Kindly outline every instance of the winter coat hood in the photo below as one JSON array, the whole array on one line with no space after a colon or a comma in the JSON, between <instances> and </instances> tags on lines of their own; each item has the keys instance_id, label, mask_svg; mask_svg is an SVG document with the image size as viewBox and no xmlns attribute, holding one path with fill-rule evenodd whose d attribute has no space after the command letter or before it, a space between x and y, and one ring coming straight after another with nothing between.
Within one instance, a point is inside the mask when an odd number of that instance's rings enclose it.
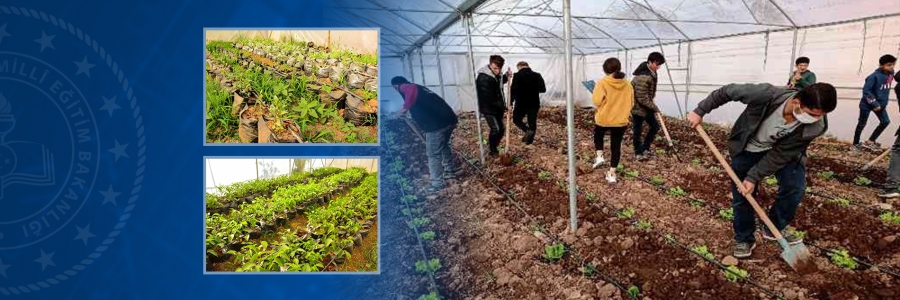
<instances>
[{"instance_id":1,"label":"winter coat hood","mask_svg":"<svg viewBox=\"0 0 900 300\"><path fill-rule=\"evenodd\" d=\"M484 74L495 79L499 77L501 75L495 75L491 70L489 65L485 66L484 66L478 70L479 75L480 74Z\"/></svg>"}]
</instances>

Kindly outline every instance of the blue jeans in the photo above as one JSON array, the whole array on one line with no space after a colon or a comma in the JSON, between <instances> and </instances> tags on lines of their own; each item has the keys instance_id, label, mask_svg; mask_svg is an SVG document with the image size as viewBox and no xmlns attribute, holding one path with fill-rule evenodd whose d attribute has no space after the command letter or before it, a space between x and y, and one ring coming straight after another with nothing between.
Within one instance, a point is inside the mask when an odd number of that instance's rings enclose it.
<instances>
[{"instance_id":1,"label":"blue jeans","mask_svg":"<svg viewBox=\"0 0 900 300\"><path fill-rule=\"evenodd\" d=\"M778 181L778 189L775 201L767 214L777 228L781 231L794 219L796 211L805 192L806 182L806 169L800 161L796 161L785 166L774 174ZM732 205L734 212L733 224L735 233L735 240L740 243L755 243L756 217L755 212L750 204L742 194L737 190L736 186L732 185L733 200ZM767 152L756 153L744 151L732 158L731 166L738 177L743 180L749 171L765 156ZM760 181L757 186L764 183Z\"/></svg>"},{"instance_id":2,"label":"blue jeans","mask_svg":"<svg viewBox=\"0 0 900 300\"><path fill-rule=\"evenodd\" d=\"M452 153L449 145L452 133L456 126L455 124L447 127L430 132L425 132L426 155L427 155L431 186L439 188L444 186L443 176L445 173L452 174L459 171L460 167L453 162Z\"/></svg>"},{"instance_id":3,"label":"blue jeans","mask_svg":"<svg viewBox=\"0 0 900 300\"><path fill-rule=\"evenodd\" d=\"M870 113L874 112L880 122L874 130L869 138L870 141L876 141L882 132L887 128L890 123L889 115L886 110L887 102L886 102L881 105L881 110L877 112L872 111L871 108L862 103L860 106L860 112L854 136L853 143L854 145L860 143L860 139L862 132L867 124Z\"/></svg>"}]
</instances>

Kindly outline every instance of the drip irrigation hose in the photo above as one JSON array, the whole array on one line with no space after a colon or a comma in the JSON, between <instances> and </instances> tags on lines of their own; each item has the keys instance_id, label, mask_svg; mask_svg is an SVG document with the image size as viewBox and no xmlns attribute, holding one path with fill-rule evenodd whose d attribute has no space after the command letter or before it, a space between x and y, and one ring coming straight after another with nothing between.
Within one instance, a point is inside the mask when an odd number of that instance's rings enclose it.
<instances>
[{"instance_id":1,"label":"drip irrigation hose","mask_svg":"<svg viewBox=\"0 0 900 300\"><path fill-rule=\"evenodd\" d=\"M480 168L471 162L471 158L460 151L452 148L450 149L459 156L462 157L466 164L478 172L479 175L485 179L496 189L506 197L507 202L512 203L514 207L524 215L527 220L533 222L534 218L523 208L521 204L517 201L505 190L496 183L491 176L487 174ZM605 282L613 284L618 289L626 294L631 299L638 299L628 293L628 289L623 286L619 281L603 272L595 267L595 273L599 275ZM408 122L406 122L412 131L424 141L425 140L419 131ZM550 231L545 234L554 241L558 241L561 239ZM567 246L566 248L573 249L573 248Z\"/></svg>"},{"instance_id":2,"label":"drip irrigation hose","mask_svg":"<svg viewBox=\"0 0 900 300\"><path fill-rule=\"evenodd\" d=\"M900 278L900 273L890 268L882 267L864 260L854 255L850 254L850 257L855 261L869 267L874 267L881 272L895 277ZM724 210L724 208L704 200L685 195L683 197L693 202L701 202L711 209L713 213L718 213L718 211ZM836 253L837 250L821 246L814 242L809 240L804 240L804 243L826 252L821 255L828 257L827 254ZM647 177L637 176L638 179L654 186L661 190L663 190L667 187L663 185L653 185Z\"/></svg>"},{"instance_id":3,"label":"drip irrigation hose","mask_svg":"<svg viewBox=\"0 0 900 300\"><path fill-rule=\"evenodd\" d=\"M825 198L827 202L828 201L831 201L839 199L845 199L847 198L841 198L830 195L828 193L821 191L817 191L811 190L806 194L810 194L821 198ZM877 208L869 206L861 206L857 205L855 206L860 207L863 209L876 214L880 214L885 212Z\"/></svg>"}]
</instances>

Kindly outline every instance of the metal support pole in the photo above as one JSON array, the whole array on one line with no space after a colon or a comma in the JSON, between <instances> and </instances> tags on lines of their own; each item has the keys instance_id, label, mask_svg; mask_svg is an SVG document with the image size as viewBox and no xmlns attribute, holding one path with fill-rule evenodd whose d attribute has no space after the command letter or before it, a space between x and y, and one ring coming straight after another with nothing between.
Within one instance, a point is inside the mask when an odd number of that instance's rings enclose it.
<instances>
[{"instance_id":1,"label":"metal support pole","mask_svg":"<svg viewBox=\"0 0 900 300\"><path fill-rule=\"evenodd\" d=\"M574 122L573 72L572 35L572 31L571 0L563 0L563 13L565 52L565 81L567 112L567 125L568 141L567 145L568 151L568 161L569 201L570 225L571 233L575 233L577 228L577 199L576 182L574 133L575 129Z\"/></svg>"},{"instance_id":2,"label":"metal support pole","mask_svg":"<svg viewBox=\"0 0 900 300\"><path fill-rule=\"evenodd\" d=\"M769 44L770 38L769 40L770 35L771 34L767 31L764 36L765 40L764 57L763 71L765 71L767 67L768 54Z\"/></svg>"},{"instance_id":3,"label":"metal support pole","mask_svg":"<svg viewBox=\"0 0 900 300\"><path fill-rule=\"evenodd\" d=\"M259 164L258 159L255 159L256 173L256 179L259 179Z\"/></svg>"},{"instance_id":4,"label":"metal support pole","mask_svg":"<svg viewBox=\"0 0 900 300\"><path fill-rule=\"evenodd\" d=\"M794 28L793 35L791 54L791 58L789 63L789 67L788 71L789 75L789 79L793 76L794 62L796 58L796 47L798 36L798 30Z\"/></svg>"},{"instance_id":5,"label":"metal support pole","mask_svg":"<svg viewBox=\"0 0 900 300\"><path fill-rule=\"evenodd\" d=\"M420 68L422 79L421 83L423 86L427 86L427 84L425 79L424 66L423 49L421 46L418 48L420 64Z\"/></svg>"},{"instance_id":6,"label":"metal support pole","mask_svg":"<svg viewBox=\"0 0 900 300\"><path fill-rule=\"evenodd\" d=\"M862 44L860 58L860 62L858 70L859 75L862 71L862 67L863 69L865 55L866 41L867 34L868 28L868 23L867 21L863 21L863 25Z\"/></svg>"},{"instance_id":7,"label":"metal support pole","mask_svg":"<svg viewBox=\"0 0 900 300\"><path fill-rule=\"evenodd\" d=\"M672 78L669 66L671 64L666 64L666 69L668 77L674 97L675 97L675 102L679 112L679 117L683 119L686 116L681 107L675 86L673 78ZM660 51L663 56L665 56L665 52L664 52L662 44L660 43L659 45Z\"/></svg>"},{"instance_id":8,"label":"metal support pole","mask_svg":"<svg viewBox=\"0 0 900 300\"><path fill-rule=\"evenodd\" d=\"M471 14L463 16L465 23L468 47L468 51L470 59L470 64L473 77L473 88L477 77L477 70L475 66L475 60L473 50L471 34L471 29L474 25L472 16ZM475 105L475 115L477 135L477 143L479 146L479 156L480 162L483 166L485 162L484 155L484 149L481 126L481 117L478 103L477 102L477 92L476 90Z\"/></svg>"},{"instance_id":9,"label":"metal support pole","mask_svg":"<svg viewBox=\"0 0 900 300\"><path fill-rule=\"evenodd\" d=\"M418 82L415 77L415 75L413 71L413 68L412 63L413 65L412 57L412 53L408 53L407 52L406 57L408 61L407 67L408 65L408 73L410 77L411 78L409 78L411 82Z\"/></svg>"},{"instance_id":10,"label":"metal support pole","mask_svg":"<svg viewBox=\"0 0 900 300\"><path fill-rule=\"evenodd\" d=\"M404 54L401 58L404 76L405 77L411 80L412 78L409 76L412 74L407 73L408 69L408 67L407 54Z\"/></svg>"},{"instance_id":11,"label":"metal support pole","mask_svg":"<svg viewBox=\"0 0 900 300\"><path fill-rule=\"evenodd\" d=\"M684 102L685 104L684 106L686 111L690 112L689 106L689 97L691 89L691 81L692 67L693 69L692 62L692 42L689 41L687 47L687 56L686 60L687 60L686 83L686 93Z\"/></svg>"},{"instance_id":12,"label":"metal support pole","mask_svg":"<svg viewBox=\"0 0 900 300\"><path fill-rule=\"evenodd\" d=\"M435 52L437 63L438 78L440 86L441 92L441 97L446 98L444 83L443 78L441 58L440 41L440 36L435 36L433 40L435 48Z\"/></svg>"}]
</instances>

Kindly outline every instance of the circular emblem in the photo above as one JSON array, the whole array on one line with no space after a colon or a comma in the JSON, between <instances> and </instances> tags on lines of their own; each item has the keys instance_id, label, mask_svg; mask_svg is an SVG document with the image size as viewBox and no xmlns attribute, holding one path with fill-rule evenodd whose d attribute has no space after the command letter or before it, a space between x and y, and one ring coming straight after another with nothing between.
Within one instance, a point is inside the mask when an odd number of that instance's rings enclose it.
<instances>
[{"instance_id":1,"label":"circular emblem","mask_svg":"<svg viewBox=\"0 0 900 300\"><path fill-rule=\"evenodd\" d=\"M135 206L143 179L146 146L140 109L129 82L104 48L74 25L52 15L21 7L0 6L0 70L0 208L0 294L7 296L24 295L61 285L100 258L120 233Z\"/></svg>"}]
</instances>

